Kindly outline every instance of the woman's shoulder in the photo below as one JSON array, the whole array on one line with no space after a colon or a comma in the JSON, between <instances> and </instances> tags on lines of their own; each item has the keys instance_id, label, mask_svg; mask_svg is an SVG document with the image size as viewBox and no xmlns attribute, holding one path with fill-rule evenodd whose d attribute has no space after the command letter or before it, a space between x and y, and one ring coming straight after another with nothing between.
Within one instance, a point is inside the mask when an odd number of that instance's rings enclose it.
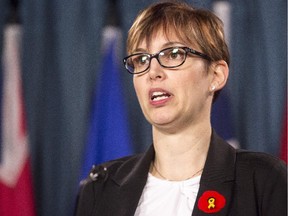
<instances>
[{"instance_id":1,"label":"woman's shoulder","mask_svg":"<svg viewBox=\"0 0 288 216\"><path fill-rule=\"evenodd\" d=\"M115 174L120 167L127 164L131 164L131 165L135 164L139 157L141 157L142 153L140 154L136 154L123 157L108 161L104 162L100 164L94 165L92 166L90 171L87 176L86 179L82 180L80 184L82 185L91 182L99 181L99 182L107 180L107 177L112 175Z\"/></svg>"},{"instance_id":2,"label":"woman's shoulder","mask_svg":"<svg viewBox=\"0 0 288 216\"><path fill-rule=\"evenodd\" d=\"M240 205L244 207L249 211L257 206L258 212L265 212L265 215L286 215L287 207L287 198L286 194L287 188L287 167L285 162L275 156L265 153L248 151L240 150L236 150L236 167L235 180L236 182L235 187L237 187L235 194L237 194Z\"/></svg>"},{"instance_id":3,"label":"woman's shoulder","mask_svg":"<svg viewBox=\"0 0 288 216\"><path fill-rule=\"evenodd\" d=\"M93 209L94 204L101 201L102 193L106 183L110 181L113 176L124 166L128 166L133 167L137 162L141 156L141 154L137 154L130 156L124 157L113 160L97 165L93 165L87 177L80 182L79 189L77 197L77 202L75 212L77 212L76 216L77 215L90 215L88 211Z\"/></svg>"},{"instance_id":4,"label":"woman's shoulder","mask_svg":"<svg viewBox=\"0 0 288 216\"><path fill-rule=\"evenodd\" d=\"M236 150L236 156L237 154L236 160L236 164L239 170L244 171L252 171L255 175L255 173L267 175L279 175L285 177L287 174L287 166L284 161L283 161L279 158L270 154L262 152L256 152L244 150L238 149L240 150Z\"/></svg>"}]
</instances>

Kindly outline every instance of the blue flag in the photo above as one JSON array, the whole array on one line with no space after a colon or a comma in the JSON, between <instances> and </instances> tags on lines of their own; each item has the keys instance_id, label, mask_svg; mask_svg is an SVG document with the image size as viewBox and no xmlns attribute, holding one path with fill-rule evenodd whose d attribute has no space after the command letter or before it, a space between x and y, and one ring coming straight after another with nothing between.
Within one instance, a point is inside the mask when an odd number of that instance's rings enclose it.
<instances>
[{"instance_id":1,"label":"blue flag","mask_svg":"<svg viewBox=\"0 0 288 216\"><path fill-rule=\"evenodd\" d=\"M91 115L91 119L86 146L84 153L84 163L82 167L81 179L85 178L89 172L93 164L98 164L113 159L129 155L133 153L130 135L128 125L128 120L124 103L124 96L123 89L121 86L121 80L120 71L116 59L115 49L117 44L114 39L109 45L109 47L104 56L98 84L96 90Z\"/></svg>"}]
</instances>

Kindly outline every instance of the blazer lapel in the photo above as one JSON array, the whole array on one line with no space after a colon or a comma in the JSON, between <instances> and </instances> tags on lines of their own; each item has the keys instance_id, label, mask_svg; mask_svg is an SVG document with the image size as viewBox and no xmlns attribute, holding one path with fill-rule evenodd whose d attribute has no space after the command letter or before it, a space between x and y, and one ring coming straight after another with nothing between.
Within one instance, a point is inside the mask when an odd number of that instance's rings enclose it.
<instances>
[{"instance_id":1,"label":"blazer lapel","mask_svg":"<svg viewBox=\"0 0 288 216\"><path fill-rule=\"evenodd\" d=\"M192 216L198 216L207 215L207 214L203 208L207 208L210 206L210 210L215 212L208 215L226 216L228 215L228 211L233 200L232 194L234 182L235 165L236 157L236 150L224 141L213 132L207 158L200 182L200 186L199 190L195 204L194 210ZM205 197L206 192L210 193L211 196L215 196L215 200L211 203L207 197ZM222 209L218 209L219 205L219 202L223 202L223 199L225 199L225 204ZM199 203L205 206L199 207Z\"/></svg>"},{"instance_id":2,"label":"blazer lapel","mask_svg":"<svg viewBox=\"0 0 288 216\"><path fill-rule=\"evenodd\" d=\"M133 157L124 163L120 166L115 174L111 178L112 180L109 186L110 190L109 194L104 198L103 202L107 203L112 207L108 209L108 212L104 215L130 216L134 215L135 212L144 187L146 183L149 170L151 162L154 158L154 149L152 145L146 153ZM101 211L99 208L99 214Z\"/></svg>"},{"instance_id":3,"label":"blazer lapel","mask_svg":"<svg viewBox=\"0 0 288 216\"><path fill-rule=\"evenodd\" d=\"M112 174L111 179L106 186L106 191L104 196L95 215L102 215L133 216L136 210L141 195L146 183L151 162L154 158L155 154L153 145L152 144L146 153L133 157L123 163L117 170L115 174ZM213 132L207 158L204 168L200 183L200 187L192 216L200 216L207 215L205 212L198 208L198 204L200 197L202 197L204 192L211 191L216 192L222 195L226 201L225 207L211 215L227 216L228 214L229 207L232 201L232 196L231 196L234 183L234 170L236 155L236 150L220 138ZM214 205L217 205L217 198Z\"/></svg>"}]
</instances>

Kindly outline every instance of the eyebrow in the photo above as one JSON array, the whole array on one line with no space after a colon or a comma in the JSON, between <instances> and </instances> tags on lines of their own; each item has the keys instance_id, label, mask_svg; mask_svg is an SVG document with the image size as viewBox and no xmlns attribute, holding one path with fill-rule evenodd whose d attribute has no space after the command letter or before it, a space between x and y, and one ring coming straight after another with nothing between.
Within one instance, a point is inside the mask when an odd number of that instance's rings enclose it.
<instances>
[{"instance_id":1,"label":"eyebrow","mask_svg":"<svg viewBox=\"0 0 288 216\"><path fill-rule=\"evenodd\" d=\"M144 49L142 48L138 48L134 50L133 49L132 53L145 53L148 52Z\"/></svg>"},{"instance_id":2,"label":"eyebrow","mask_svg":"<svg viewBox=\"0 0 288 216\"><path fill-rule=\"evenodd\" d=\"M182 43L177 41L169 41L166 43L164 43L160 49L161 50L169 47L172 46L172 47L174 46L178 47L176 46L186 46ZM142 48L138 48L136 49L131 53L141 53L139 52L144 53L148 53L148 51L146 49Z\"/></svg>"}]
</instances>

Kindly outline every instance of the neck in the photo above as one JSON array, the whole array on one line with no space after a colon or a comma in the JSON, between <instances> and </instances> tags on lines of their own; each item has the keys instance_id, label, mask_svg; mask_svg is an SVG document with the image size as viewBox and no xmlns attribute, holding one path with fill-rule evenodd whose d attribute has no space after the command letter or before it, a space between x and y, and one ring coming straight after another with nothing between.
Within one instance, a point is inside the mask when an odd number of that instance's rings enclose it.
<instances>
[{"instance_id":1,"label":"neck","mask_svg":"<svg viewBox=\"0 0 288 216\"><path fill-rule=\"evenodd\" d=\"M211 137L211 127L210 125L206 127L199 127L196 129L191 129L181 130L181 132L170 134L164 133L157 129L153 127L153 140L155 151L155 155L154 168L151 164L151 170L152 174L160 178L163 178L171 180L184 180L200 174L202 173L198 171L203 169L206 159Z\"/></svg>"}]
</instances>

